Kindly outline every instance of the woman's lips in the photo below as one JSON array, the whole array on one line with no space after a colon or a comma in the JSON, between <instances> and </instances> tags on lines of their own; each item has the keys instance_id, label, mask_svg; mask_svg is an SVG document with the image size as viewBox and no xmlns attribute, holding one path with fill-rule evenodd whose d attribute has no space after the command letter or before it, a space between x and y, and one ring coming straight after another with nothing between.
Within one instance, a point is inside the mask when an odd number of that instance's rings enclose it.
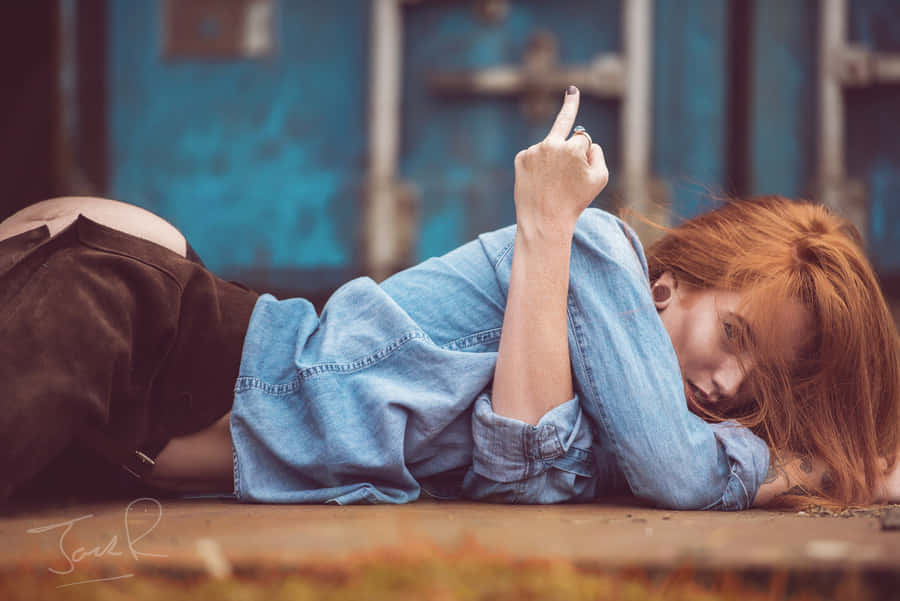
<instances>
[{"instance_id":1,"label":"woman's lips","mask_svg":"<svg viewBox=\"0 0 900 601\"><path fill-rule=\"evenodd\" d=\"M709 399L706 394L691 382L687 380L686 393L686 398L689 406L693 409L699 409L704 405L709 403Z\"/></svg>"}]
</instances>

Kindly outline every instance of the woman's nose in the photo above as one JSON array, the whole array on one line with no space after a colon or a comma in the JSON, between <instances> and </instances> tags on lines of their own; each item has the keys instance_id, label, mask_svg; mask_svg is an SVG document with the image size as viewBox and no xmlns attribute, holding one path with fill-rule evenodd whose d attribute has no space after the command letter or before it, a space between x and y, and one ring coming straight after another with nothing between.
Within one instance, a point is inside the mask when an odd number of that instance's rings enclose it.
<instances>
[{"instance_id":1,"label":"woman's nose","mask_svg":"<svg viewBox=\"0 0 900 601\"><path fill-rule=\"evenodd\" d=\"M736 356L730 355L718 368L713 375L713 390L718 400L725 398L734 398L737 394L744 377L744 369Z\"/></svg>"}]
</instances>

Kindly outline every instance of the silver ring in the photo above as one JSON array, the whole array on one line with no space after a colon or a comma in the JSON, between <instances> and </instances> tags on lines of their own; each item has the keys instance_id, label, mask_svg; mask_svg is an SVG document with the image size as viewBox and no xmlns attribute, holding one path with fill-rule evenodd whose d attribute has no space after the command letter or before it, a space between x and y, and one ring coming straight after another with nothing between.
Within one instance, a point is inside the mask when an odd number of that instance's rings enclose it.
<instances>
[{"instance_id":1,"label":"silver ring","mask_svg":"<svg viewBox=\"0 0 900 601\"><path fill-rule=\"evenodd\" d=\"M589 148L593 143L591 137L582 125L576 125L573 130L573 135L582 135L586 137L589 144Z\"/></svg>"}]
</instances>

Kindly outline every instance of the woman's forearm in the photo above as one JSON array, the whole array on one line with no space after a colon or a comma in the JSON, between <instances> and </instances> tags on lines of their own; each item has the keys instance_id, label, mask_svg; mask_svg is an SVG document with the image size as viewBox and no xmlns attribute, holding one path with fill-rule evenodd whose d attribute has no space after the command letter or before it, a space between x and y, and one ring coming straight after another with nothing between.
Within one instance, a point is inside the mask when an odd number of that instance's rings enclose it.
<instances>
[{"instance_id":1,"label":"woman's forearm","mask_svg":"<svg viewBox=\"0 0 900 601\"><path fill-rule=\"evenodd\" d=\"M549 410L572 398L573 388L568 346L567 305L570 254L576 222L581 214L608 182L608 173L601 149L585 135L575 135L566 139L573 127L580 97L577 89L571 85L566 92L563 105L545 140L517 154L514 196L517 224L508 294L494 379L492 405L495 413L534 424Z\"/></svg>"},{"instance_id":2,"label":"woman's forearm","mask_svg":"<svg viewBox=\"0 0 900 601\"><path fill-rule=\"evenodd\" d=\"M763 506L773 501L777 501L778 497L791 494L807 494L810 490L827 488L829 472L824 462L816 458L810 459L791 453L781 453L779 458L773 455L768 474L758 491L753 503L755 507ZM876 484L872 499L873 503L900 503L900 460L887 470L887 461L882 460L881 477Z\"/></svg>"},{"instance_id":3,"label":"woman's forearm","mask_svg":"<svg viewBox=\"0 0 900 601\"><path fill-rule=\"evenodd\" d=\"M546 412L572 398L573 388L567 337L567 297L572 233L565 232L549 237L531 237L519 230L515 239L509 289L494 379L492 401L494 412L535 425Z\"/></svg>"},{"instance_id":4,"label":"woman's forearm","mask_svg":"<svg viewBox=\"0 0 900 601\"><path fill-rule=\"evenodd\" d=\"M785 495L797 494L802 495L809 494L809 490L822 489L824 482L827 478L828 470L824 462L818 459L803 457L793 453L783 452L776 456L773 452L768 473L759 489L753 502L754 507L764 506Z\"/></svg>"}]
</instances>

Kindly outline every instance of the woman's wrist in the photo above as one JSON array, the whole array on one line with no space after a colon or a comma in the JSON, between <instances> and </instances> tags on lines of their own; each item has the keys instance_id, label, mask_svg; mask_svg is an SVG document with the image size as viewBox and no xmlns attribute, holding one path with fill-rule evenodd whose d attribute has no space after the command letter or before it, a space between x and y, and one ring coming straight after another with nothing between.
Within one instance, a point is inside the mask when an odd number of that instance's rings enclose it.
<instances>
[{"instance_id":1,"label":"woman's wrist","mask_svg":"<svg viewBox=\"0 0 900 601\"><path fill-rule=\"evenodd\" d=\"M551 281L559 284L563 296L568 287L568 270L571 254L572 234L546 232L530 235L523 232L516 232L514 244L514 256L518 258L517 265L517 270L522 270L522 274L529 273L529 278L538 278L547 284Z\"/></svg>"},{"instance_id":2,"label":"woman's wrist","mask_svg":"<svg viewBox=\"0 0 900 601\"><path fill-rule=\"evenodd\" d=\"M570 250L575 228L575 224L558 223L543 221L524 223L521 220L517 222L516 243L526 249L542 250L563 250L568 254Z\"/></svg>"}]
</instances>

